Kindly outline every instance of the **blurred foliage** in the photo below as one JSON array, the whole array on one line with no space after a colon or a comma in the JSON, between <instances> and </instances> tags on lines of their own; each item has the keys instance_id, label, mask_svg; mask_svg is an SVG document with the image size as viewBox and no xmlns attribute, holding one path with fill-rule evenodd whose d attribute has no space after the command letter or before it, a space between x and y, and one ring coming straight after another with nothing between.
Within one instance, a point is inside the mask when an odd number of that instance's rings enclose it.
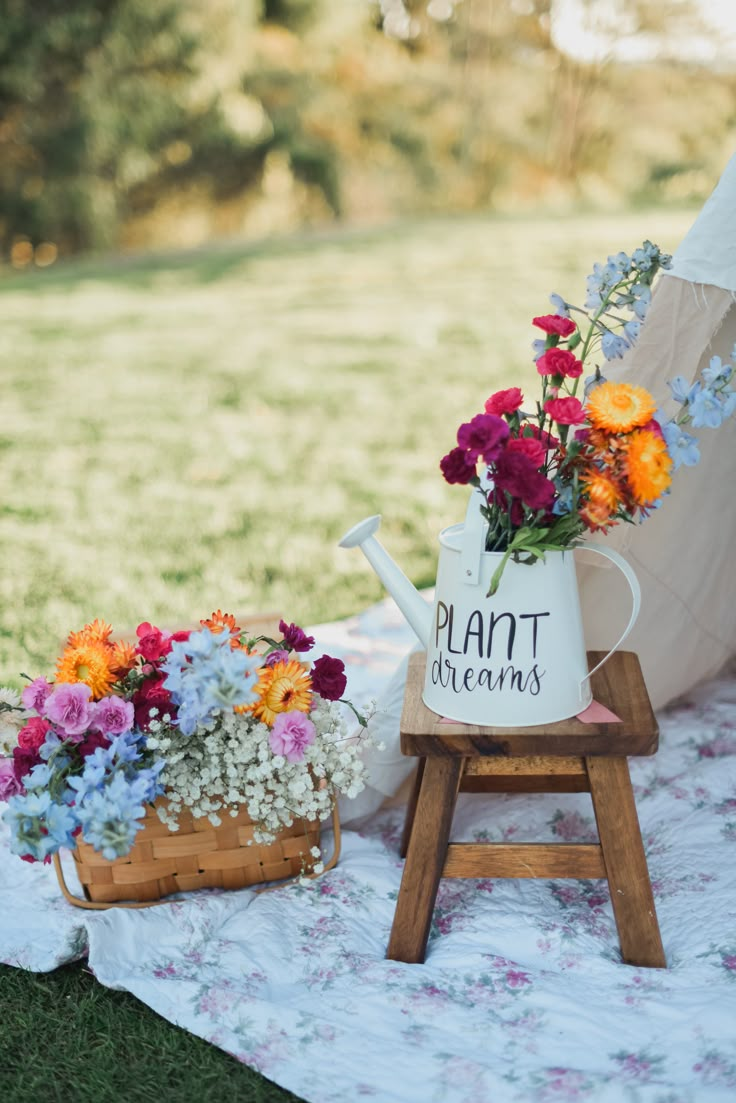
<instances>
[{"instance_id":1,"label":"blurred foliage","mask_svg":"<svg viewBox=\"0 0 736 1103\"><path fill-rule=\"evenodd\" d=\"M615 10L622 32L661 36L663 47L656 61L578 60L561 51L550 31L555 0L475 3L469 0L350 0L337 5L318 0L140 0L0 0L0 253L19 267L83 250L194 245L230 235L261 236L336 219L368 221L433 210L612 208L636 202L702 200L715 183L736 135L736 71L673 59L664 48L672 28L698 30L693 0L662 0L655 14L640 0L621 0ZM588 13L609 10L597 0L583 0Z\"/></svg>"}]
</instances>

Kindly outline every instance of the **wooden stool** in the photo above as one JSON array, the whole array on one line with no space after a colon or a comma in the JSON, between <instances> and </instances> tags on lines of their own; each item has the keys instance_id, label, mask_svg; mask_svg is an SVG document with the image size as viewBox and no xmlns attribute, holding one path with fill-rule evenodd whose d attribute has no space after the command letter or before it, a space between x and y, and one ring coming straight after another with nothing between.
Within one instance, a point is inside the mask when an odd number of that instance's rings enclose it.
<instances>
[{"instance_id":1,"label":"wooden stool","mask_svg":"<svg viewBox=\"0 0 736 1103\"><path fill-rule=\"evenodd\" d=\"M618 651L592 678L593 698L620 717L621 722L583 723L575 717L545 726L498 728L444 721L425 706L421 698L426 657L422 652L411 656L401 722L401 752L419 757L415 787L408 807L401 852L406 859L387 955L389 959L412 963L423 962L440 877L607 878L624 962L634 965L666 968L666 964L630 780L626 755L651 756L658 747L658 730L636 654ZM591 792L599 838L599 844L543 844L449 843L456 796L460 792ZM588 652L589 668L595 666L605 653Z\"/></svg>"}]
</instances>

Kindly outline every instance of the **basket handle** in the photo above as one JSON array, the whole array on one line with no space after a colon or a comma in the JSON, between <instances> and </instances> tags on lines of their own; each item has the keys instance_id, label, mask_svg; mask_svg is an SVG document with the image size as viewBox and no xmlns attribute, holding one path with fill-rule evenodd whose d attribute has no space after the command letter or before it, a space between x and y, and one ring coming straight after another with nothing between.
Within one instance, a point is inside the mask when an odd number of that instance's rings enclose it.
<instances>
[{"instance_id":1,"label":"basket handle","mask_svg":"<svg viewBox=\"0 0 736 1103\"><path fill-rule=\"evenodd\" d=\"M113 907L128 909L138 909L156 906L170 902L170 898L139 902L95 902L73 894L66 883L58 852L53 854L53 863L60 889L66 900L74 906L90 910L106 910ZM334 867L339 859L341 847L341 833L337 802L335 799L332 810L333 838L333 853L320 874L315 873L304 875L309 879L315 879ZM255 890L256 894L282 887L294 881L301 875L297 874L277 883Z\"/></svg>"}]
</instances>

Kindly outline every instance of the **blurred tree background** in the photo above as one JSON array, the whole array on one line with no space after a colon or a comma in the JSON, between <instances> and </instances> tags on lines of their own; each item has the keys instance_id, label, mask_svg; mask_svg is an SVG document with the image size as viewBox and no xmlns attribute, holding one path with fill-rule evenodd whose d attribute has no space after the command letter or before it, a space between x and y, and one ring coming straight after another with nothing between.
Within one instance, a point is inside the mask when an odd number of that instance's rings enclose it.
<instances>
[{"instance_id":1,"label":"blurred tree background","mask_svg":"<svg viewBox=\"0 0 736 1103\"><path fill-rule=\"evenodd\" d=\"M715 45L698 0L618 0L575 0L578 21L606 29L604 49L570 50L557 15L568 0L182 0L0 0L0 256L15 268L50 265L57 257L84 251L191 247L228 236L261 237L339 220L362 224L433 211L619 209L638 204L703 201L736 143L736 59L706 50L682 51L683 40ZM648 47L621 52L624 40Z\"/></svg>"}]
</instances>

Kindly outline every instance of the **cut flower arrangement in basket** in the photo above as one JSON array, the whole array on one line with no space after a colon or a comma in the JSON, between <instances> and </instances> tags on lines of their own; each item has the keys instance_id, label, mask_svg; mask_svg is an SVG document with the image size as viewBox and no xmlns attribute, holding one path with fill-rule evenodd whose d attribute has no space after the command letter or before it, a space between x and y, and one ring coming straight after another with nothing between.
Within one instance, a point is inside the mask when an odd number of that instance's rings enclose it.
<instances>
[{"instance_id":1,"label":"cut flower arrangement in basket","mask_svg":"<svg viewBox=\"0 0 736 1103\"><path fill-rule=\"evenodd\" d=\"M481 511L487 523L485 550L504 553L491 582L490 593L496 593L507 560L532 563L549 551L560 551L580 543L586 532L604 532L619 522L636 523L648 517L669 491L674 469L699 462L698 440L687 428L717 427L736 410L736 395L730 385L734 368L714 356L702 378L691 384L681 375L668 384L680 410L672 417L665 416L648 390L631 383L607 381L598 361L609 362L621 358L635 343L650 302L652 284L659 270L669 268L672 260L648 240L630 256L622 252L593 267L583 308L572 305L555 293L550 297L556 313L535 317L532 323L545 335L533 342L542 395L530 407L518 386L499 391L486 400L484 411L459 427L456 446L439 463L448 483L474 485L482 492Z\"/></svg>"},{"instance_id":2,"label":"cut flower arrangement in basket","mask_svg":"<svg viewBox=\"0 0 736 1103\"><path fill-rule=\"evenodd\" d=\"M74 848L80 835L107 861L130 853L153 801L160 821L174 832L183 814L216 825L247 810L255 843L268 843L300 819L311 824L329 817L338 794L355 795L364 787L365 767L360 754L369 737L350 735L344 713L346 681L343 661L324 655L311 662L306 658L315 641L296 625L280 621L281 640L244 634L232 616L217 611L198 630L168 633L143 622L137 629L137 645L111 639L112 627L98 620L71 634L57 663L54 683L38 677L21 691L1 690L0 798L8 801L4 816L11 829L11 849L27 861L46 861L62 847ZM318 846L307 849L310 871L322 871Z\"/></svg>"}]
</instances>

